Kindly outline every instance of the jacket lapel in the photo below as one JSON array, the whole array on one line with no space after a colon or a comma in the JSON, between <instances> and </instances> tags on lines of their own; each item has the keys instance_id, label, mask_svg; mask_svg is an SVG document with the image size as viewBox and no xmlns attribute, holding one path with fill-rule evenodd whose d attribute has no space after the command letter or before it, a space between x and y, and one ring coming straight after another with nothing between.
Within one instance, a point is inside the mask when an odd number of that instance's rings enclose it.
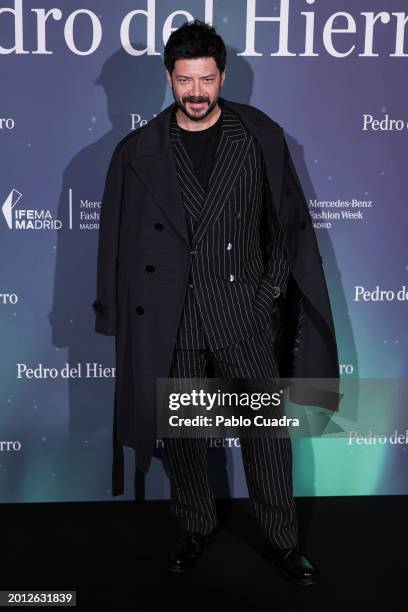
<instances>
[{"instance_id":1,"label":"jacket lapel","mask_svg":"<svg viewBox=\"0 0 408 612\"><path fill-rule=\"evenodd\" d=\"M265 158L267 173L276 212L278 212L281 193L284 151L279 127L270 126L267 122L254 118L247 112L241 109L241 105L219 98L225 112L225 117L222 123L222 133L207 191L197 223L194 244L199 241L220 213L237 178L249 148L251 137L247 130L255 136L260 144ZM186 218L170 134L170 124L173 111L177 106L174 102L140 130L133 158L130 163L157 203L170 223L189 249L190 245ZM196 179L196 188L201 187ZM228 115L229 110L233 112Z\"/></svg>"},{"instance_id":2,"label":"jacket lapel","mask_svg":"<svg viewBox=\"0 0 408 612\"><path fill-rule=\"evenodd\" d=\"M171 136L175 153L177 169L185 206L193 217L195 221L195 230L192 242L192 246L196 245L216 220L225 204L243 165L250 146L250 136L246 131L238 118L229 109L224 109L221 124L221 133L206 191L198 180L191 160L183 144L179 127L174 117L171 123Z\"/></svg>"},{"instance_id":3,"label":"jacket lapel","mask_svg":"<svg viewBox=\"0 0 408 612\"><path fill-rule=\"evenodd\" d=\"M181 132L174 114L171 121L170 131L178 177L184 205L196 224L200 215L205 197L205 191L198 179L191 159L183 143L181 136Z\"/></svg>"},{"instance_id":4,"label":"jacket lapel","mask_svg":"<svg viewBox=\"0 0 408 612\"><path fill-rule=\"evenodd\" d=\"M278 124L270 120L264 120L260 115L258 110L256 113L248 112L247 106L221 98L220 101L226 109L231 109L240 119L245 126L256 138L262 150L273 203L277 215L280 211L282 182L284 162L284 140L282 136L282 129Z\"/></svg>"},{"instance_id":5,"label":"jacket lapel","mask_svg":"<svg viewBox=\"0 0 408 612\"><path fill-rule=\"evenodd\" d=\"M250 146L251 139L238 118L228 110L224 109L221 128L221 134L201 211L197 224L192 247L196 246L216 220L224 207L241 170Z\"/></svg>"}]
</instances>

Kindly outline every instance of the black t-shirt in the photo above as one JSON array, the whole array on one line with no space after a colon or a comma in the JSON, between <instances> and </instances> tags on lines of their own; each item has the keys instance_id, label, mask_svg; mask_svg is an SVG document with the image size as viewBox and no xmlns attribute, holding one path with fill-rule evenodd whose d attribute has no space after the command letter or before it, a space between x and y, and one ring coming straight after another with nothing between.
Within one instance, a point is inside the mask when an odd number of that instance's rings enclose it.
<instances>
[{"instance_id":1,"label":"black t-shirt","mask_svg":"<svg viewBox=\"0 0 408 612\"><path fill-rule=\"evenodd\" d=\"M215 156L221 133L222 110L219 117L212 126L203 130L196 131L186 130L179 126L182 140L187 152L191 159L198 179L206 191L208 182L213 166Z\"/></svg>"}]
</instances>

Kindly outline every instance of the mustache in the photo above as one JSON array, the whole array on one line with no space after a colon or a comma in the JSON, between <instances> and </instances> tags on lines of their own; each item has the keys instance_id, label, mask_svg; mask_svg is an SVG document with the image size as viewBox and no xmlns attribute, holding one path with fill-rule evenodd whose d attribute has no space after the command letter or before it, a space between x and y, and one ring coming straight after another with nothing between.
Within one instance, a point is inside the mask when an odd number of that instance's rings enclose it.
<instances>
[{"instance_id":1,"label":"mustache","mask_svg":"<svg viewBox=\"0 0 408 612\"><path fill-rule=\"evenodd\" d=\"M209 97L205 96L186 96L182 98L183 103L190 102L196 103L203 102L210 103L210 101Z\"/></svg>"}]
</instances>

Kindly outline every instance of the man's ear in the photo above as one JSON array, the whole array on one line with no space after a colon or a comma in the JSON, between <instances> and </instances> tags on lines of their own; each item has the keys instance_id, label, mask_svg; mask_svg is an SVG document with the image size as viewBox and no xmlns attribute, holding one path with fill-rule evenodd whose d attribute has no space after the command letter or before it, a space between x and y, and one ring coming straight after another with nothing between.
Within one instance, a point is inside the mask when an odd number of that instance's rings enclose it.
<instances>
[{"instance_id":1,"label":"man's ear","mask_svg":"<svg viewBox=\"0 0 408 612\"><path fill-rule=\"evenodd\" d=\"M172 88L172 83L171 76L168 70L166 68L166 77L169 87Z\"/></svg>"},{"instance_id":2,"label":"man's ear","mask_svg":"<svg viewBox=\"0 0 408 612\"><path fill-rule=\"evenodd\" d=\"M221 77L220 86L222 87L225 80L226 74L226 68L223 69L225 70L221 73Z\"/></svg>"}]
</instances>

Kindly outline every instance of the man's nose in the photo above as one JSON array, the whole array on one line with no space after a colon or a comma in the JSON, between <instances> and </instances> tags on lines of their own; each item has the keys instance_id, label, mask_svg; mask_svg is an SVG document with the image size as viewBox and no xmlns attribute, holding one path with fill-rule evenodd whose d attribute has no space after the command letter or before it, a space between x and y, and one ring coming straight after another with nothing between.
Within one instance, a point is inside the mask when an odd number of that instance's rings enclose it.
<instances>
[{"instance_id":1,"label":"man's nose","mask_svg":"<svg viewBox=\"0 0 408 612\"><path fill-rule=\"evenodd\" d=\"M200 82L194 82L192 86L192 95L194 96L198 96L202 95L201 84Z\"/></svg>"}]
</instances>

